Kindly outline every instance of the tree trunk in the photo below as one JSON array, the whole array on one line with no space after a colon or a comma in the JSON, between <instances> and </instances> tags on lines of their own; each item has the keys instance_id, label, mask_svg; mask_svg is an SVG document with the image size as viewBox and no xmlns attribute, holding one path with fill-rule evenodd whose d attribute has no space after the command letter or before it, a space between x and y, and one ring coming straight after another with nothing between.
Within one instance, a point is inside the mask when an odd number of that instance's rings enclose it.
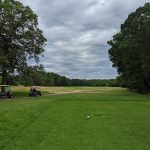
<instances>
[{"instance_id":1,"label":"tree trunk","mask_svg":"<svg viewBox=\"0 0 150 150\"><path fill-rule=\"evenodd\" d=\"M6 78L7 74L6 70L3 70L2 73L2 85L6 85Z\"/></svg>"},{"instance_id":2,"label":"tree trunk","mask_svg":"<svg viewBox=\"0 0 150 150\"><path fill-rule=\"evenodd\" d=\"M2 85L6 85L6 81L7 73L5 69L2 71ZM5 89L3 86L1 90L3 93Z\"/></svg>"}]
</instances>

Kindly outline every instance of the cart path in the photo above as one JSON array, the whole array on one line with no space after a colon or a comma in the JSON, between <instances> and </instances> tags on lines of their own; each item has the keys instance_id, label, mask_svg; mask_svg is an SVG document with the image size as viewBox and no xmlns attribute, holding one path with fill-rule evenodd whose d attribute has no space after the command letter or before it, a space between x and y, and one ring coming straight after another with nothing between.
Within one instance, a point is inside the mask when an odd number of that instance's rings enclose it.
<instances>
[{"instance_id":1,"label":"cart path","mask_svg":"<svg viewBox=\"0 0 150 150\"><path fill-rule=\"evenodd\" d=\"M64 95L68 94L81 93L102 93L104 92L96 91L98 92L91 90L75 90L77 91L64 92L60 92L48 94L42 95L45 96L58 95Z\"/></svg>"},{"instance_id":2,"label":"cart path","mask_svg":"<svg viewBox=\"0 0 150 150\"><path fill-rule=\"evenodd\" d=\"M77 91L64 92L52 93L46 94L42 96L45 96L58 95L63 95L67 94L80 93L82 91L80 90L75 90Z\"/></svg>"}]
</instances>

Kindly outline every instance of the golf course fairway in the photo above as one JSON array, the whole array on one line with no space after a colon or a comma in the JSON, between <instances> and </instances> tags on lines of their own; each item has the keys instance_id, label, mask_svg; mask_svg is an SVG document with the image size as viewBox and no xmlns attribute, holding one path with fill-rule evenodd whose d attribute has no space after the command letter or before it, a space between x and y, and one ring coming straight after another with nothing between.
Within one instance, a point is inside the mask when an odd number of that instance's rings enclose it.
<instances>
[{"instance_id":1,"label":"golf course fairway","mask_svg":"<svg viewBox=\"0 0 150 150\"><path fill-rule=\"evenodd\" d=\"M0 150L150 150L150 94L142 95L130 92L126 89L118 88L71 87L51 88L46 88L41 89L47 91L42 97L34 97L30 98L23 94L23 97L19 96L12 99L0 99ZM14 87L14 90L22 91L26 89Z\"/></svg>"}]
</instances>

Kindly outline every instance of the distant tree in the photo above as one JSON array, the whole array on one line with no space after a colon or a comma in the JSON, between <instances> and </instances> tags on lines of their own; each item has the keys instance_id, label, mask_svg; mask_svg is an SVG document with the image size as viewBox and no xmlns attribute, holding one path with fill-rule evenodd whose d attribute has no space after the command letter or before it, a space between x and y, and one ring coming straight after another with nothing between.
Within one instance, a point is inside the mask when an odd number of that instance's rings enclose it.
<instances>
[{"instance_id":1,"label":"distant tree","mask_svg":"<svg viewBox=\"0 0 150 150\"><path fill-rule=\"evenodd\" d=\"M134 90L138 92L147 92L150 88L150 3L146 3L144 7L139 8L134 12L130 14L125 22L121 26L121 31L115 35L113 36L113 40L109 41L108 40L108 44L112 47L109 50L109 52L110 59L113 63L113 66L117 68L118 73L119 73L129 89Z\"/></svg>"},{"instance_id":2,"label":"distant tree","mask_svg":"<svg viewBox=\"0 0 150 150\"><path fill-rule=\"evenodd\" d=\"M27 66L27 60L30 59L34 58L36 60L34 61L39 61L39 53L40 55L44 51L43 47L46 41L45 37L44 37L42 32L38 27L38 19L36 14L34 14L32 10L27 6L23 6L23 4L17 1L13 0L0 0L0 68L2 71L2 84L6 84L6 77L8 72L12 72L15 70L13 69L19 70L23 68L25 66Z\"/></svg>"},{"instance_id":3,"label":"distant tree","mask_svg":"<svg viewBox=\"0 0 150 150\"><path fill-rule=\"evenodd\" d=\"M19 75L17 75L19 81L18 82L23 85L27 86L38 85L45 85L46 75L45 77L46 72L44 70L43 66L41 65L37 66L32 66L24 67L20 73L19 71Z\"/></svg>"},{"instance_id":4,"label":"distant tree","mask_svg":"<svg viewBox=\"0 0 150 150\"><path fill-rule=\"evenodd\" d=\"M42 65L38 65L40 66L31 66L25 67L19 72L20 73L16 75L12 75L10 76L9 74L8 83L11 84L19 84L27 86L35 85L36 86L69 86L71 85L71 81L70 79L63 76L58 75L58 74L50 72L52 73L50 73L45 71Z\"/></svg>"}]
</instances>

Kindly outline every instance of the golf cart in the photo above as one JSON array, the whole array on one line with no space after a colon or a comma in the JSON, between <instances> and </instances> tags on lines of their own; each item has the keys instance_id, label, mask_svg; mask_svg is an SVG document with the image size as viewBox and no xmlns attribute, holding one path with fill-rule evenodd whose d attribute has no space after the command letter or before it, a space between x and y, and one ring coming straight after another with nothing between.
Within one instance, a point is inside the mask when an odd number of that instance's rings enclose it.
<instances>
[{"instance_id":1,"label":"golf cart","mask_svg":"<svg viewBox=\"0 0 150 150\"><path fill-rule=\"evenodd\" d=\"M41 96L41 92L40 87L34 86L33 85L30 89L29 96Z\"/></svg>"},{"instance_id":2,"label":"golf cart","mask_svg":"<svg viewBox=\"0 0 150 150\"><path fill-rule=\"evenodd\" d=\"M0 85L0 98L13 98L14 96L9 85Z\"/></svg>"}]
</instances>

